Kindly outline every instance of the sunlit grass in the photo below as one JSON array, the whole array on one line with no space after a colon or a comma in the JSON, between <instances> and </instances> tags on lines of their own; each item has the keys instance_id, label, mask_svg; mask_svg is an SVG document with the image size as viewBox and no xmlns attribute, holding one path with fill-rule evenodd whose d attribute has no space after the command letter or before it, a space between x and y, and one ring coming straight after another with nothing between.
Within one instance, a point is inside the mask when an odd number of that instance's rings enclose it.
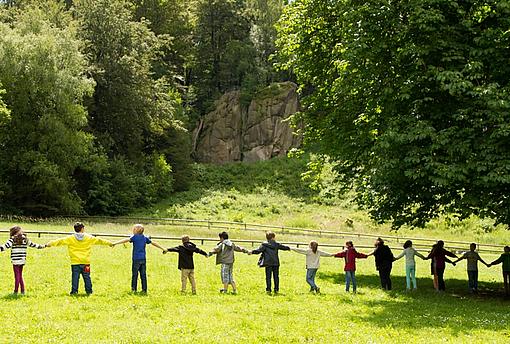
<instances>
[{"instance_id":1,"label":"sunlit grass","mask_svg":"<svg viewBox=\"0 0 510 344\"><path fill-rule=\"evenodd\" d=\"M477 296L468 294L465 266L448 267L446 273L447 293L439 294L433 291L428 262L417 261L418 293L404 293L404 260L397 261L393 270L394 292L385 292L379 289L373 258L359 261L357 274L359 294L355 295L343 292L343 261L332 258L323 258L317 280L323 295L311 295L305 282L304 256L289 252L281 252L281 296L267 296L264 291L264 271L256 266L257 257L237 253L234 274L239 287L239 295L220 295L219 269L214 263L214 258L195 257L198 295L180 295L180 278L176 254L163 255L154 247L148 247L148 274L149 292L147 296L130 294L131 245L112 248L101 246L94 247L91 264L94 293L91 297L70 297L70 265L66 248L50 248L42 250L30 250L24 273L28 296L12 298L13 275L8 252L0 253L0 313L4 326L0 327L2 342L136 342L185 342L206 343L243 341L252 343L269 342L302 342L335 343L344 341L366 343L486 342L507 343L510 339L510 303L501 296L501 267L480 268L481 293ZM127 226L110 224L89 226L88 231L101 232L129 233ZM53 230L72 230L70 226L27 223L26 228ZM180 234L170 228L147 226L147 234ZM258 236L262 239L261 233L233 233L234 239ZM215 236L215 233L188 231L193 236ZM34 242L44 243L51 238L31 236ZM495 259L495 255L481 255L488 261ZM179 242L163 242L164 246L174 246ZM210 249L213 244L205 244L201 248ZM289 240L286 236L278 236L281 241ZM83 284L80 280L80 292L83 293ZM2 223L0 227L5 228L10 224ZM0 240L8 239L4 233Z\"/></svg>"}]
</instances>

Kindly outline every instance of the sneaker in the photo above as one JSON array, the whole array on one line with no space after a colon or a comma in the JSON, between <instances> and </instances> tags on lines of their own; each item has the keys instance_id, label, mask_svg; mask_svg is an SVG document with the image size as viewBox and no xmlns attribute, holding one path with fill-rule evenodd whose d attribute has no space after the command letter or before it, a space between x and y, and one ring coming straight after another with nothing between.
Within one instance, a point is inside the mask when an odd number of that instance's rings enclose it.
<instances>
[{"instance_id":1,"label":"sneaker","mask_svg":"<svg viewBox=\"0 0 510 344\"><path fill-rule=\"evenodd\" d=\"M315 290L317 294L320 294L320 288L318 287L317 286Z\"/></svg>"},{"instance_id":2,"label":"sneaker","mask_svg":"<svg viewBox=\"0 0 510 344\"><path fill-rule=\"evenodd\" d=\"M234 290L230 293L233 295L237 295L237 291L235 290Z\"/></svg>"},{"instance_id":3,"label":"sneaker","mask_svg":"<svg viewBox=\"0 0 510 344\"><path fill-rule=\"evenodd\" d=\"M222 294L226 294L227 292L227 290L225 289L220 289L220 293Z\"/></svg>"},{"instance_id":4,"label":"sneaker","mask_svg":"<svg viewBox=\"0 0 510 344\"><path fill-rule=\"evenodd\" d=\"M267 296L268 295L272 295L271 291L266 291Z\"/></svg>"},{"instance_id":5,"label":"sneaker","mask_svg":"<svg viewBox=\"0 0 510 344\"><path fill-rule=\"evenodd\" d=\"M192 295L196 295L197 294L196 291L192 291Z\"/></svg>"}]
</instances>

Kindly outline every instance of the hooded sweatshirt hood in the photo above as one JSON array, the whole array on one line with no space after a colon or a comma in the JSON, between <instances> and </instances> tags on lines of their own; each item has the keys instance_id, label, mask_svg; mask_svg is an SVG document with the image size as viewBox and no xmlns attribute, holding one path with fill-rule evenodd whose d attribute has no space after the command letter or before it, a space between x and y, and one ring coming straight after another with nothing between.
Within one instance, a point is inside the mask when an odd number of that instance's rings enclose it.
<instances>
[{"instance_id":1,"label":"hooded sweatshirt hood","mask_svg":"<svg viewBox=\"0 0 510 344\"><path fill-rule=\"evenodd\" d=\"M82 241L84 239L85 235L85 233L74 233L75 238L79 241Z\"/></svg>"},{"instance_id":2,"label":"hooded sweatshirt hood","mask_svg":"<svg viewBox=\"0 0 510 344\"><path fill-rule=\"evenodd\" d=\"M187 250L193 252L195 251L196 245L194 243L190 242L184 242L182 246Z\"/></svg>"},{"instance_id":3,"label":"hooded sweatshirt hood","mask_svg":"<svg viewBox=\"0 0 510 344\"><path fill-rule=\"evenodd\" d=\"M232 247L233 245L233 244L229 239L224 239L222 242L222 244L226 245L224 246Z\"/></svg>"}]
</instances>

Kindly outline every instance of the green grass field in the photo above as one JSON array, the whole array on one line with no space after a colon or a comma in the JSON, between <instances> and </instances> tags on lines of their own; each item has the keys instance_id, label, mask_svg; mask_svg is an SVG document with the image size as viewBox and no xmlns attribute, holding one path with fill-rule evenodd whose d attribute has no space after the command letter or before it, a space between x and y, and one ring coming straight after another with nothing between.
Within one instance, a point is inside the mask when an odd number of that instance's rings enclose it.
<instances>
[{"instance_id":1,"label":"green grass field","mask_svg":"<svg viewBox=\"0 0 510 344\"><path fill-rule=\"evenodd\" d=\"M481 293L476 297L467 292L465 262L446 270L447 292L439 294L433 291L428 262L418 261L417 270L419 290L415 293L404 293L404 260L397 261L393 270L394 291L388 292L381 291L372 258L358 261L358 295L343 292L343 261L332 258L323 258L317 279L323 295L310 295L305 281L304 256L291 252L281 252L281 296L267 296L264 291L264 271L256 266L257 256L236 254L235 275L239 290L239 295L221 295L219 271L213 258L195 257L198 295L180 294L180 274L177 268L177 254L162 255L155 247L148 247L148 274L149 292L147 296L130 294L131 245L112 247L97 246L93 251L91 268L94 291L92 296L70 297L70 265L66 247L30 250L24 273L28 295L17 298L12 296L13 275L8 252L0 253L0 315L3 321L0 331L1 342L38 342L81 343L104 342L135 343L160 342L208 343L227 342L271 343L304 342L331 343L346 342L373 343L429 343L433 342L460 343L508 343L510 339L510 302L501 295L501 267L480 268ZM96 224L86 229L90 232L107 232L129 234L129 229L122 225ZM26 229L49 230L70 230L70 225L41 223L24 225ZM146 234L182 235L183 229L148 226ZM215 237L215 233L186 231L192 235ZM32 236L34 242L46 243L52 236L39 237ZM234 238L253 237L256 233L234 233ZM161 242L165 246L175 246L179 242ZM482 255L488 261L495 259L495 255ZM0 228L7 228L11 223L0 223ZM289 239L284 236L277 236L281 242ZM209 250L213 244L206 244L201 247ZM1 234L0 240L7 240L7 235ZM83 293L83 284L80 280L80 292ZM310 240L306 237L293 239Z\"/></svg>"}]
</instances>

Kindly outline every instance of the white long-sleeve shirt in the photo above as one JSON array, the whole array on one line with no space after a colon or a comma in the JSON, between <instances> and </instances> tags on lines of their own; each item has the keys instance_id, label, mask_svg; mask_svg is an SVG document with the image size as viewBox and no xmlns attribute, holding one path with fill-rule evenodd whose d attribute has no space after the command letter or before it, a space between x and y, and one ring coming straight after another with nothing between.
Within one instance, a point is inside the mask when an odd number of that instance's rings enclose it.
<instances>
[{"instance_id":1,"label":"white long-sleeve shirt","mask_svg":"<svg viewBox=\"0 0 510 344\"><path fill-rule=\"evenodd\" d=\"M0 246L0 252L11 248L11 263L14 265L24 265L26 262L27 251L27 247L30 247L40 249L44 248L44 246L32 242L28 239L23 240L22 244L15 244L11 237L5 244Z\"/></svg>"},{"instance_id":2,"label":"white long-sleeve shirt","mask_svg":"<svg viewBox=\"0 0 510 344\"><path fill-rule=\"evenodd\" d=\"M306 255L306 268L309 269L318 269L320 265L320 258L321 256L326 257L331 257L334 255L329 253L322 251L318 249L316 253L313 252L311 248L305 249L295 248L291 248L291 250L298 253Z\"/></svg>"},{"instance_id":3,"label":"white long-sleeve shirt","mask_svg":"<svg viewBox=\"0 0 510 344\"><path fill-rule=\"evenodd\" d=\"M405 262L406 266L415 266L415 255L418 256L423 259L427 259L424 256L412 247L407 247L409 248L404 249L401 254L394 258L397 260L401 258L405 255Z\"/></svg>"}]
</instances>

